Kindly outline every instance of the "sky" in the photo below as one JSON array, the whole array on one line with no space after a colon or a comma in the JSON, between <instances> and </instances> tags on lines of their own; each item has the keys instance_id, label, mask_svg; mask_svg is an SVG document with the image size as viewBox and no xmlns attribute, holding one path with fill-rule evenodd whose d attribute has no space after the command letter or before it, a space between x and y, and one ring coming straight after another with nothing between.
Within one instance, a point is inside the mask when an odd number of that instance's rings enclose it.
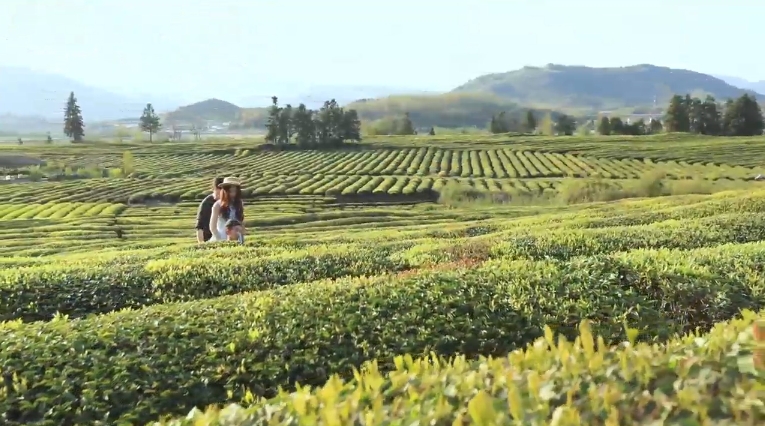
<instances>
[{"instance_id":1,"label":"sky","mask_svg":"<svg viewBox=\"0 0 765 426\"><path fill-rule=\"evenodd\" d=\"M434 91L446 91L480 75L551 63L568 65L623 66L644 63L765 81L765 57L759 47L765 39L765 28L760 17L765 13L765 2L754 0L719 1L715 0L645 0L638 2L587 0L366 0L48 0L3 0L0 10L0 66L17 66L64 75L94 86L125 93L182 93L199 98L273 93L273 88L346 85L368 85Z\"/></svg>"}]
</instances>

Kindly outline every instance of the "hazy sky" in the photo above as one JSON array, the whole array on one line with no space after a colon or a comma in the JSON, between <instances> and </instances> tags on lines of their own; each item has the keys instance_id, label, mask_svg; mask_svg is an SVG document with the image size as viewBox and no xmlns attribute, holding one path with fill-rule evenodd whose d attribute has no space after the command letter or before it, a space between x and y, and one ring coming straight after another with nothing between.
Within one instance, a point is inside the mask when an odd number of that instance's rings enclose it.
<instances>
[{"instance_id":1,"label":"hazy sky","mask_svg":"<svg viewBox=\"0 0 765 426\"><path fill-rule=\"evenodd\" d=\"M765 55L761 48L765 33L763 0L646 0L635 2L588 0L370 0L366 1L334 0L3 0L0 10L0 65L21 66L65 75L94 86L127 91L194 94L203 97L270 92L268 88L303 85L370 85L445 91L483 73L508 71L527 65L560 64L598 66L617 66L648 63L757 80L765 79Z\"/></svg>"}]
</instances>

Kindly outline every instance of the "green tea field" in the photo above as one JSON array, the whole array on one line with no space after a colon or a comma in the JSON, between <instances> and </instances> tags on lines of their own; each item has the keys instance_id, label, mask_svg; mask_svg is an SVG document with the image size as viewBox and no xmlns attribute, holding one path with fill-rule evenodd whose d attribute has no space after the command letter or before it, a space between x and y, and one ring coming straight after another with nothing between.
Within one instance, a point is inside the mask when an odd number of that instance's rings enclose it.
<instances>
[{"instance_id":1,"label":"green tea field","mask_svg":"<svg viewBox=\"0 0 765 426\"><path fill-rule=\"evenodd\" d=\"M267 150L247 140L154 144L87 143L82 145L1 147L0 156L25 156L47 162L42 166L5 167L2 174L17 177L0 183L0 423L10 425L160 424L171 425L643 425L757 425L765 422L765 183L754 178L765 171L765 140L669 137L614 138L379 138L349 149L330 151ZM195 243L195 212L215 175L240 177L244 184L247 243Z\"/></svg>"}]
</instances>

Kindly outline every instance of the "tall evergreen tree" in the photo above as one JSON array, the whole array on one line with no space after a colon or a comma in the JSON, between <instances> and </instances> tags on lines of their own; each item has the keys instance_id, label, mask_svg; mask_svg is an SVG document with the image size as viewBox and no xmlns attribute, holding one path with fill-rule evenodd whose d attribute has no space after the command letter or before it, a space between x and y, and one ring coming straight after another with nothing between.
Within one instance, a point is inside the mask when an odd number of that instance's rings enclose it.
<instances>
[{"instance_id":1,"label":"tall evergreen tree","mask_svg":"<svg viewBox=\"0 0 765 426\"><path fill-rule=\"evenodd\" d=\"M708 94L701 106L702 110L702 120L703 124L702 129L702 133L708 135L718 135L722 134L722 119L719 106L715 98Z\"/></svg>"},{"instance_id":2,"label":"tall evergreen tree","mask_svg":"<svg viewBox=\"0 0 765 426\"><path fill-rule=\"evenodd\" d=\"M728 126L727 133L731 136L748 136L761 135L765 126L762 111L755 98L745 94L733 102L726 108L724 121Z\"/></svg>"},{"instance_id":3,"label":"tall evergreen tree","mask_svg":"<svg viewBox=\"0 0 765 426\"><path fill-rule=\"evenodd\" d=\"M412 122L410 116L408 112L406 112L402 120L400 128L398 133L401 135L413 135L416 133Z\"/></svg>"},{"instance_id":4,"label":"tall evergreen tree","mask_svg":"<svg viewBox=\"0 0 765 426\"><path fill-rule=\"evenodd\" d=\"M153 142L153 134L157 133L161 127L159 116L155 112L151 103L148 103L144 109L141 117L140 118L140 127L143 132L149 133L149 139L150 143Z\"/></svg>"},{"instance_id":5,"label":"tall evergreen tree","mask_svg":"<svg viewBox=\"0 0 765 426\"><path fill-rule=\"evenodd\" d=\"M666 112L665 122L664 126L667 132L690 132L690 123L688 107L686 99L679 95L674 95L671 99Z\"/></svg>"},{"instance_id":6,"label":"tall evergreen tree","mask_svg":"<svg viewBox=\"0 0 765 426\"><path fill-rule=\"evenodd\" d=\"M342 134L341 143L348 140L357 142L361 140L361 122L358 116L358 112L354 109L343 111Z\"/></svg>"},{"instance_id":7,"label":"tall evergreen tree","mask_svg":"<svg viewBox=\"0 0 765 426\"><path fill-rule=\"evenodd\" d=\"M266 125L267 133L265 137L265 140L270 143L275 144L279 142L279 133L280 115L281 109L278 105L278 99L276 96L272 96L272 105L269 109L269 113L267 123Z\"/></svg>"},{"instance_id":8,"label":"tall evergreen tree","mask_svg":"<svg viewBox=\"0 0 765 426\"><path fill-rule=\"evenodd\" d=\"M561 114L558 118L555 124L555 131L559 134L563 134L569 136L573 135L576 128L576 123L573 117L565 114Z\"/></svg>"},{"instance_id":9,"label":"tall evergreen tree","mask_svg":"<svg viewBox=\"0 0 765 426\"><path fill-rule=\"evenodd\" d=\"M625 125L623 121L622 121L620 117L611 117L609 120L609 125L611 130L611 134L618 135L624 134Z\"/></svg>"},{"instance_id":10,"label":"tall evergreen tree","mask_svg":"<svg viewBox=\"0 0 765 426\"><path fill-rule=\"evenodd\" d=\"M84 135L84 124L80 108L77 103L77 100L73 92L70 92L70 95L67 101L64 113L64 132L67 137L71 138L73 142L82 142Z\"/></svg>"},{"instance_id":11,"label":"tall evergreen tree","mask_svg":"<svg viewBox=\"0 0 765 426\"><path fill-rule=\"evenodd\" d=\"M663 128L663 126L660 120L651 118L649 123L648 130L651 134L657 134L662 132Z\"/></svg>"},{"instance_id":12,"label":"tall evergreen tree","mask_svg":"<svg viewBox=\"0 0 765 426\"><path fill-rule=\"evenodd\" d=\"M609 118L604 116L600 120L598 127L598 133L602 135L610 135L611 133L611 129L610 122Z\"/></svg>"},{"instance_id":13,"label":"tall evergreen tree","mask_svg":"<svg viewBox=\"0 0 765 426\"><path fill-rule=\"evenodd\" d=\"M297 108L292 115L293 127L296 135L295 138L297 145L304 147L308 147L314 145L316 141L316 128L314 124L314 112L301 103Z\"/></svg>"},{"instance_id":14,"label":"tall evergreen tree","mask_svg":"<svg viewBox=\"0 0 765 426\"><path fill-rule=\"evenodd\" d=\"M536 130L537 126L537 121L532 110L527 110L524 126L524 130L529 133L533 133Z\"/></svg>"},{"instance_id":15,"label":"tall evergreen tree","mask_svg":"<svg viewBox=\"0 0 765 426\"><path fill-rule=\"evenodd\" d=\"M490 133L495 134L496 134L500 133L498 125L497 118L495 115L492 115L489 125L489 129Z\"/></svg>"},{"instance_id":16,"label":"tall evergreen tree","mask_svg":"<svg viewBox=\"0 0 765 426\"><path fill-rule=\"evenodd\" d=\"M293 110L292 106L288 104L280 111L278 119L278 142L281 144L286 144L290 143L291 139L294 134L294 128L292 120Z\"/></svg>"}]
</instances>

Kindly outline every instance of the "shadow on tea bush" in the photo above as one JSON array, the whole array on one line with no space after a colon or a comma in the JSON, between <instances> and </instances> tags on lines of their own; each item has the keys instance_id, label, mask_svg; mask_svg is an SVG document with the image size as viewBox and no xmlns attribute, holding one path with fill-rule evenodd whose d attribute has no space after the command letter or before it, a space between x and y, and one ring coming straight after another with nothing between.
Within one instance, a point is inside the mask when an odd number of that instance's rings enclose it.
<instances>
[{"instance_id":1,"label":"shadow on tea bush","mask_svg":"<svg viewBox=\"0 0 765 426\"><path fill-rule=\"evenodd\" d=\"M482 190L466 185L458 184L450 182L440 191L438 202L445 205L452 206L477 205L533 205L546 204L554 199L554 193L548 192L534 192L487 190Z\"/></svg>"},{"instance_id":2,"label":"shadow on tea bush","mask_svg":"<svg viewBox=\"0 0 765 426\"><path fill-rule=\"evenodd\" d=\"M661 171L655 171L644 174L637 180L620 183L603 179L598 176L586 179L571 179L564 181L558 192L558 198L565 204L569 204L604 201L611 201L629 198L646 198L676 195L701 194L711 194L717 191L711 182L701 179L675 180L668 179L665 173Z\"/></svg>"}]
</instances>

